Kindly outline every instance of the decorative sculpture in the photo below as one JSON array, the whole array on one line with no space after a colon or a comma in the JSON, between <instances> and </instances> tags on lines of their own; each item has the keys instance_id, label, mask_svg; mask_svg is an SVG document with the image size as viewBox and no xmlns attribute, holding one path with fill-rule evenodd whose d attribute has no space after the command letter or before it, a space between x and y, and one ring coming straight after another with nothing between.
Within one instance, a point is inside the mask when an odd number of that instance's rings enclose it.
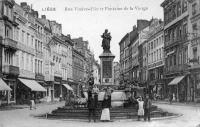
<instances>
[{"instance_id":1,"label":"decorative sculpture","mask_svg":"<svg viewBox=\"0 0 200 127\"><path fill-rule=\"evenodd\" d=\"M105 29L105 33L104 31L103 35L100 36L104 39L102 41L103 52L111 53L109 52L111 52L110 49L110 42L112 37L111 36L109 32L108 34L108 29Z\"/></svg>"}]
</instances>

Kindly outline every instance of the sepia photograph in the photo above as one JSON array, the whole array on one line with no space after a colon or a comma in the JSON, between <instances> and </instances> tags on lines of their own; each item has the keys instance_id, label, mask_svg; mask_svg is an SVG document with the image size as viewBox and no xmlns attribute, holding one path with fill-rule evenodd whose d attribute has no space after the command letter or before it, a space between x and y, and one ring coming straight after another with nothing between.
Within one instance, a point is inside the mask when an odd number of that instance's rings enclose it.
<instances>
[{"instance_id":1,"label":"sepia photograph","mask_svg":"<svg viewBox=\"0 0 200 127\"><path fill-rule=\"evenodd\" d=\"M0 0L0 127L200 127L200 0Z\"/></svg>"}]
</instances>

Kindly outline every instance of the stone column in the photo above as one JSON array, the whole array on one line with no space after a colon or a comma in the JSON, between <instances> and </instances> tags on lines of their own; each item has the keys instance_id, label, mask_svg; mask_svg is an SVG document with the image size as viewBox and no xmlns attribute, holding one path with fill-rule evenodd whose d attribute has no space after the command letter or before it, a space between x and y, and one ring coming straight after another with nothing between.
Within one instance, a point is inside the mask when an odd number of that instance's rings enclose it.
<instances>
[{"instance_id":1,"label":"stone column","mask_svg":"<svg viewBox=\"0 0 200 127\"><path fill-rule=\"evenodd\" d=\"M114 83L114 72L113 61L115 57L112 53L109 52L105 53L106 52L102 53L99 57L101 62L100 61L101 65L100 64L101 68L101 84L104 85L113 85Z\"/></svg>"}]
</instances>

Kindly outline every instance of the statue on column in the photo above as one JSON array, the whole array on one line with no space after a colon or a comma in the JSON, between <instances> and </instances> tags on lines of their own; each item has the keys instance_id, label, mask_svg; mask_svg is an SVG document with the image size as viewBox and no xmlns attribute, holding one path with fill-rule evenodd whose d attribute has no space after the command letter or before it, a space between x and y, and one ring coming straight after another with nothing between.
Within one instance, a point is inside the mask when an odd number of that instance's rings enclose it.
<instances>
[{"instance_id":1,"label":"statue on column","mask_svg":"<svg viewBox=\"0 0 200 127\"><path fill-rule=\"evenodd\" d=\"M108 29L105 29L105 33L104 31L103 35L100 36L104 39L102 41L103 52L111 53L109 52L111 52L110 49L110 42L112 37L111 36L109 32L108 34Z\"/></svg>"}]
</instances>

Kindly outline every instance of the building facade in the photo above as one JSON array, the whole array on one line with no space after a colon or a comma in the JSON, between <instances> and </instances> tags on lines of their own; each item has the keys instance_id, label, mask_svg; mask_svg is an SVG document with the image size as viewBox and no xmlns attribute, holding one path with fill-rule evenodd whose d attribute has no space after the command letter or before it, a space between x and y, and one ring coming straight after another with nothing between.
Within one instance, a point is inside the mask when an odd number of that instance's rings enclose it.
<instances>
[{"instance_id":1,"label":"building facade","mask_svg":"<svg viewBox=\"0 0 200 127\"><path fill-rule=\"evenodd\" d=\"M0 17L1 30L0 35L1 39L0 40L1 44L0 49L0 56L1 77L1 83L5 83L13 90L9 91L0 91L1 101L1 103L15 103L16 101L16 96L17 80L19 73L19 66L17 65L18 63L16 62L17 58L16 55L18 50L17 45L18 44L17 40L17 36L15 33L16 30L18 26L18 23L16 23L16 18L13 13L14 11L14 7L15 3L14 0L6 0L4 1L0 1L0 8L1 10Z\"/></svg>"},{"instance_id":2,"label":"building facade","mask_svg":"<svg viewBox=\"0 0 200 127\"><path fill-rule=\"evenodd\" d=\"M149 29L152 31L149 31L148 46L148 66L149 84L150 88L152 92L152 93L156 94L161 98L163 98L164 90L165 92L164 87L165 89L163 78L164 72L163 74L164 68L164 46L163 23L161 20L157 19L152 19L151 23L150 24Z\"/></svg>"},{"instance_id":3,"label":"building facade","mask_svg":"<svg viewBox=\"0 0 200 127\"><path fill-rule=\"evenodd\" d=\"M120 83L120 66L119 62L114 62L114 66L113 64L114 68L114 85L119 85Z\"/></svg>"},{"instance_id":4,"label":"building facade","mask_svg":"<svg viewBox=\"0 0 200 127\"><path fill-rule=\"evenodd\" d=\"M189 10L188 8L189 14L189 20L190 24L189 29L191 29L191 33L189 33L189 36L191 41L189 49L189 59L190 65L191 65L189 69L190 75L190 84L188 89L189 93L189 95L188 100L191 101L199 102L200 100L200 59L199 61L200 53L200 28L199 30L200 22L199 23L200 19L199 17L200 11L199 9L200 5L200 1L196 0L192 0L190 1L189 2Z\"/></svg>"},{"instance_id":5,"label":"building facade","mask_svg":"<svg viewBox=\"0 0 200 127\"><path fill-rule=\"evenodd\" d=\"M164 71L165 75L164 75L166 86L168 87L166 90L166 97L169 93L173 93L177 96L175 97L177 101L187 101L188 96L190 95L188 89L189 85L188 66L189 61L188 56L188 46L190 42L188 37L188 33L190 33L190 29L188 29L189 21L188 5L188 1L186 0L176 0L173 2L169 0L165 0L161 5L163 7L164 13L164 42L165 64L165 69Z\"/></svg>"},{"instance_id":6,"label":"building facade","mask_svg":"<svg viewBox=\"0 0 200 127\"><path fill-rule=\"evenodd\" d=\"M100 64L99 66L98 61L94 61L93 64L93 74L94 80L94 84L100 85Z\"/></svg>"}]
</instances>

